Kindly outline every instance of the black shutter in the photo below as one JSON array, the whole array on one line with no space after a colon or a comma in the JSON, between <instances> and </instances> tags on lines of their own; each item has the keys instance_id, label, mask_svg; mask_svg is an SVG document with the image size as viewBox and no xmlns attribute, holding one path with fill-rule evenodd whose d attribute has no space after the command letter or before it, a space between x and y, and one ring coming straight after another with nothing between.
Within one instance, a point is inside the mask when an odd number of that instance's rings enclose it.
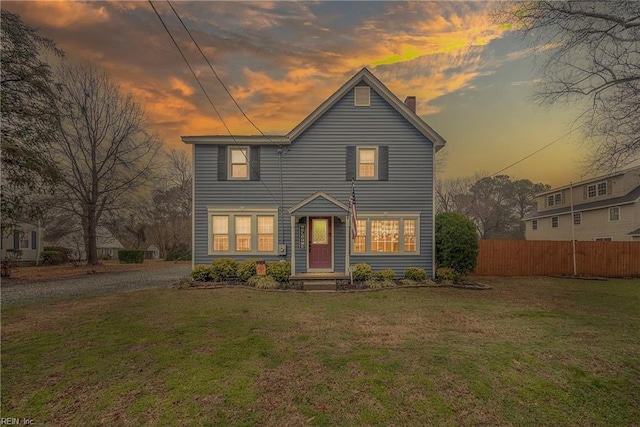
<instances>
[{"instance_id":1,"label":"black shutter","mask_svg":"<svg viewBox=\"0 0 640 427\"><path fill-rule=\"evenodd\" d=\"M14 236L13 248L17 250L18 249L20 249L20 235L18 230L15 230L14 232Z\"/></svg>"},{"instance_id":2,"label":"black shutter","mask_svg":"<svg viewBox=\"0 0 640 427\"><path fill-rule=\"evenodd\" d=\"M37 249L37 233L36 231L32 231L31 233L32 249Z\"/></svg>"},{"instance_id":3,"label":"black shutter","mask_svg":"<svg viewBox=\"0 0 640 427\"><path fill-rule=\"evenodd\" d=\"M260 181L260 146L253 146L249 148L249 155L250 181Z\"/></svg>"},{"instance_id":4,"label":"black shutter","mask_svg":"<svg viewBox=\"0 0 640 427\"><path fill-rule=\"evenodd\" d=\"M388 173L388 160L389 146L378 146L378 165L379 169L378 174L378 179L381 181L388 181L389 178Z\"/></svg>"},{"instance_id":5,"label":"black shutter","mask_svg":"<svg viewBox=\"0 0 640 427\"><path fill-rule=\"evenodd\" d=\"M355 180L356 176L356 146L346 146L346 181Z\"/></svg>"},{"instance_id":6,"label":"black shutter","mask_svg":"<svg viewBox=\"0 0 640 427\"><path fill-rule=\"evenodd\" d=\"M227 181L227 146L219 146L218 148L217 177L218 181Z\"/></svg>"}]
</instances>

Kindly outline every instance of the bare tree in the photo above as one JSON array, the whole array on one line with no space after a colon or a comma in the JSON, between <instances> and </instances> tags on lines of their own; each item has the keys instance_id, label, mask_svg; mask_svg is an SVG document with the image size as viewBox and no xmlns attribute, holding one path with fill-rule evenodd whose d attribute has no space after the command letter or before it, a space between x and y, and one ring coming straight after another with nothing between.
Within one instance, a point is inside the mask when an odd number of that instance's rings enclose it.
<instances>
[{"instance_id":1,"label":"bare tree","mask_svg":"<svg viewBox=\"0 0 640 427\"><path fill-rule=\"evenodd\" d=\"M502 20L509 20L538 49L545 59L539 67L540 83L536 89L536 99L543 104L580 104L584 110L577 119L586 139L593 147L592 166L602 170L612 170L640 160L640 1L529 1L521 3L508 3L497 16Z\"/></svg>"},{"instance_id":2,"label":"bare tree","mask_svg":"<svg viewBox=\"0 0 640 427\"><path fill-rule=\"evenodd\" d=\"M55 95L53 87L53 78L50 66L40 58L43 53L51 53L62 58L63 52L57 48L54 42L37 34L37 30L22 22L19 16L3 10L1 12L1 41L0 45L1 57L0 77L1 123L0 153L2 165L0 201L0 227L4 232L12 230L12 226L21 218L38 216L40 212L33 199L42 194L51 192L51 187L55 182L58 172L54 164L46 155L50 145L50 136L54 130L57 122L55 111L51 106Z\"/></svg>"},{"instance_id":3,"label":"bare tree","mask_svg":"<svg viewBox=\"0 0 640 427\"><path fill-rule=\"evenodd\" d=\"M130 94L123 94L118 85L111 81L105 73L88 64L77 66L61 66L58 72L60 84L57 105L60 117L59 130L54 134L55 146L51 153L63 175L58 190L62 208L67 210L78 218L83 229L88 264L93 265L98 263L96 243L98 225L103 214L118 208L123 201L150 181L157 153L161 145L158 136L147 132L144 112Z\"/></svg>"}]
</instances>

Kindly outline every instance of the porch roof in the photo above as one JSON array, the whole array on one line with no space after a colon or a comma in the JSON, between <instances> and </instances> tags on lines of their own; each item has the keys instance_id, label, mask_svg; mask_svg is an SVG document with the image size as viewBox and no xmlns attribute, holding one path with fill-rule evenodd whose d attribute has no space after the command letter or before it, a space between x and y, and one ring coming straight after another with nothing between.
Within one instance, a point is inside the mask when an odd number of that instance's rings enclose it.
<instances>
[{"instance_id":1,"label":"porch roof","mask_svg":"<svg viewBox=\"0 0 640 427\"><path fill-rule=\"evenodd\" d=\"M348 206L323 191L318 191L298 203L290 208L289 211L290 215L296 214L296 216L317 215L344 215L349 211Z\"/></svg>"}]
</instances>

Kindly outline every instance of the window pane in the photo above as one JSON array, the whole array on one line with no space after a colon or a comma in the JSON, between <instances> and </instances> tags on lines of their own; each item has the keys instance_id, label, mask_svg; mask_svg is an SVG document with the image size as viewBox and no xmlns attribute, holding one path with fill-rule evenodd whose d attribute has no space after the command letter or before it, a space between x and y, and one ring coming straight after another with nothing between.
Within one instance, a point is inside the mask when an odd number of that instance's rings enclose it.
<instances>
[{"instance_id":1,"label":"window pane","mask_svg":"<svg viewBox=\"0 0 640 427\"><path fill-rule=\"evenodd\" d=\"M552 224L552 228L557 228L559 224L559 222L558 217L552 217L551 220Z\"/></svg>"},{"instance_id":2,"label":"window pane","mask_svg":"<svg viewBox=\"0 0 640 427\"><path fill-rule=\"evenodd\" d=\"M251 217L249 216L236 216L235 219L235 233L238 234L251 234Z\"/></svg>"},{"instance_id":3,"label":"window pane","mask_svg":"<svg viewBox=\"0 0 640 427\"><path fill-rule=\"evenodd\" d=\"M274 217L272 216L258 216L258 233L261 234L273 234L274 228Z\"/></svg>"},{"instance_id":4,"label":"window pane","mask_svg":"<svg viewBox=\"0 0 640 427\"><path fill-rule=\"evenodd\" d=\"M216 251L228 251L229 249L229 239L228 235L214 235L213 238L213 250Z\"/></svg>"},{"instance_id":5,"label":"window pane","mask_svg":"<svg viewBox=\"0 0 640 427\"><path fill-rule=\"evenodd\" d=\"M233 164L232 167L232 177L235 178L246 178L248 175L248 166L245 164Z\"/></svg>"},{"instance_id":6,"label":"window pane","mask_svg":"<svg viewBox=\"0 0 640 427\"><path fill-rule=\"evenodd\" d=\"M588 196L589 198L597 196L596 195L596 187L595 185L592 185L588 186Z\"/></svg>"},{"instance_id":7,"label":"window pane","mask_svg":"<svg viewBox=\"0 0 640 427\"><path fill-rule=\"evenodd\" d=\"M375 178L375 159L376 149L359 149L359 157L358 172L358 176L364 178Z\"/></svg>"},{"instance_id":8,"label":"window pane","mask_svg":"<svg viewBox=\"0 0 640 427\"><path fill-rule=\"evenodd\" d=\"M267 251L272 252L274 249L274 240L273 235L259 235L258 238L258 251Z\"/></svg>"},{"instance_id":9,"label":"window pane","mask_svg":"<svg viewBox=\"0 0 640 427\"><path fill-rule=\"evenodd\" d=\"M357 235L354 241L354 253L364 253L366 250L366 220L357 220Z\"/></svg>"},{"instance_id":10,"label":"window pane","mask_svg":"<svg viewBox=\"0 0 640 427\"><path fill-rule=\"evenodd\" d=\"M226 216L213 216L213 234L228 234L228 217Z\"/></svg>"},{"instance_id":11,"label":"window pane","mask_svg":"<svg viewBox=\"0 0 640 427\"><path fill-rule=\"evenodd\" d=\"M247 162L247 150L245 149L232 149L231 152L231 163L234 164L246 164Z\"/></svg>"},{"instance_id":12,"label":"window pane","mask_svg":"<svg viewBox=\"0 0 640 427\"><path fill-rule=\"evenodd\" d=\"M555 205L557 205L561 203L561 193L556 193L554 197L554 201Z\"/></svg>"},{"instance_id":13,"label":"window pane","mask_svg":"<svg viewBox=\"0 0 640 427\"><path fill-rule=\"evenodd\" d=\"M574 218L573 218L575 226L576 225L580 225L581 223L581 213L574 213Z\"/></svg>"},{"instance_id":14,"label":"window pane","mask_svg":"<svg viewBox=\"0 0 640 427\"><path fill-rule=\"evenodd\" d=\"M607 193L607 183L605 182L598 184L598 195L606 195Z\"/></svg>"},{"instance_id":15,"label":"window pane","mask_svg":"<svg viewBox=\"0 0 640 427\"><path fill-rule=\"evenodd\" d=\"M359 167L359 176L365 178L371 178L375 177L375 170L374 165L370 164L360 164Z\"/></svg>"},{"instance_id":16,"label":"window pane","mask_svg":"<svg viewBox=\"0 0 640 427\"><path fill-rule=\"evenodd\" d=\"M375 150L373 149L361 149L360 152L360 162L363 163L374 163L375 159Z\"/></svg>"},{"instance_id":17,"label":"window pane","mask_svg":"<svg viewBox=\"0 0 640 427\"><path fill-rule=\"evenodd\" d=\"M251 235L236 235L236 251L241 252L246 252L251 251Z\"/></svg>"},{"instance_id":18,"label":"window pane","mask_svg":"<svg viewBox=\"0 0 640 427\"><path fill-rule=\"evenodd\" d=\"M610 221L615 221L619 220L619 216L620 216L618 207L613 207L609 209L610 217Z\"/></svg>"},{"instance_id":19,"label":"window pane","mask_svg":"<svg viewBox=\"0 0 640 427\"><path fill-rule=\"evenodd\" d=\"M324 219L317 219L312 221L313 226L312 235L312 244L328 244L328 220Z\"/></svg>"},{"instance_id":20,"label":"window pane","mask_svg":"<svg viewBox=\"0 0 640 427\"><path fill-rule=\"evenodd\" d=\"M415 225L416 221L414 220L404 220L404 252L412 252L416 251Z\"/></svg>"},{"instance_id":21,"label":"window pane","mask_svg":"<svg viewBox=\"0 0 640 427\"><path fill-rule=\"evenodd\" d=\"M371 220L371 252L398 252L398 225L399 221L395 220Z\"/></svg>"}]
</instances>

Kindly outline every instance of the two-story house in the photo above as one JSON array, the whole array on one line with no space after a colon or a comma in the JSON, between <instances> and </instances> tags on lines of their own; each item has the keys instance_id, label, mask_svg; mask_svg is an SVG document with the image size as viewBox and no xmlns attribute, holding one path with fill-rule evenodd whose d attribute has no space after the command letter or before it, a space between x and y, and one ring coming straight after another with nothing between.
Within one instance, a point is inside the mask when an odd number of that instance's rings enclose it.
<instances>
[{"instance_id":1,"label":"two-story house","mask_svg":"<svg viewBox=\"0 0 640 427\"><path fill-rule=\"evenodd\" d=\"M208 264L216 257L231 257L236 259L257 258L269 261L285 259L291 261L292 275L316 272L330 272L347 274L352 264L367 262L376 270L392 268L399 277L407 267L422 267L432 276L434 272L434 156L446 142L417 115L415 97L407 97L404 104L366 68L358 72L286 135L230 136L183 136L183 143L192 144L194 173L193 190L193 264ZM358 215L352 225L350 203L353 184Z\"/></svg>"},{"instance_id":2,"label":"two-story house","mask_svg":"<svg viewBox=\"0 0 640 427\"><path fill-rule=\"evenodd\" d=\"M537 212L525 219L527 240L572 240L572 234L578 240L640 241L640 166L626 170L553 189L537 195Z\"/></svg>"}]
</instances>

